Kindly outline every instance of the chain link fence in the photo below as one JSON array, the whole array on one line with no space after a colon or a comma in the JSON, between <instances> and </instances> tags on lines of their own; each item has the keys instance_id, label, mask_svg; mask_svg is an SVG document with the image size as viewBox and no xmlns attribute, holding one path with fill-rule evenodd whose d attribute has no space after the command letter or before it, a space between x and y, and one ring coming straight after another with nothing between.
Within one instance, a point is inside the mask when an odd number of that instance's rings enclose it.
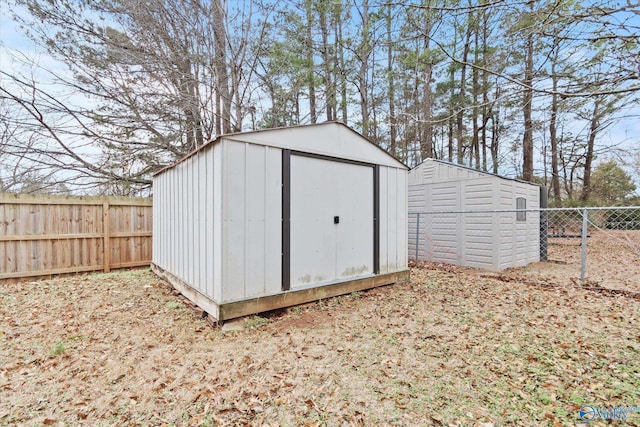
<instances>
[{"instance_id":1,"label":"chain link fence","mask_svg":"<svg viewBox=\"0 0 640 427\"><path fill-rule=\"evenodd\" d=\"M591 207L585 208L535 209L455 212L415 212L409 214L409 259L451 264L526 275L538 280L560 284L575 281L594 286L640 292L640 207Z\"/></svg>"}]
</instances>

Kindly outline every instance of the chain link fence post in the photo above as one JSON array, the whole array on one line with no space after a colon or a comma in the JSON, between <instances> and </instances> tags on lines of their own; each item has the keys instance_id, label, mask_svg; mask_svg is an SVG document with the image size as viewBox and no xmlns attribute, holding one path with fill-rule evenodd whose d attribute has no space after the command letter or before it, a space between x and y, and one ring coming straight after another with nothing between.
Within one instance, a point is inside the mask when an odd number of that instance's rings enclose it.
<instances>
[{"instance_id":1,"label":"chain link fence post","mask_svg":"<svg viewBox=\"0 0 640 427\"><path fill-rule=\"evenodd\" d=\"M540 243L539 255L541 261L548 261L548 214L547 210L548 206L548 191L547 187L542 186L540 189L540 198L539 202L540 210L540 231L539 235Z\"/></svg>"},{"instance_id":2,"label":"chain link fence post","mask_svg":"<svg viewBox=\"0 0 640 427\"><path fill-rule=\"evenodd\" d=\"M587 246L587 242L588 220L588 211L586 207L583 212L583 219L581 237L581 274L580 278L583 282L586 278L586 268Z\"/></svg>"}]
</instances>

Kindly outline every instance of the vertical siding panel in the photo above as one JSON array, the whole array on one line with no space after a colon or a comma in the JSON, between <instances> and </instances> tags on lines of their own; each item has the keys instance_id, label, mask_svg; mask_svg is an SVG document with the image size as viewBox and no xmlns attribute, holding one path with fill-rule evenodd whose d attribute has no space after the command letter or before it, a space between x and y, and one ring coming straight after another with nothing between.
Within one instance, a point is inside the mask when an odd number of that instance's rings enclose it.
<instances>
[{"instance_id":1,"label":"vertical siding panel","mask_svg":"<svg viewBox=\"0 0 640 427\"><path fill-rule=\"evenodd\" d=\"M157 223L160 227L160 231L162 235L161 244L154 243L154 248L157 248L161 262L160 266L164 269L168 270L169 259L168 249L170 246L170 241L172 229L169 224L172 212L168 208L167 201L171 195L170 179L171 175L170 171L167 171L157 177L161 183L161 189L159 194L154 191L154 196L153 205L154 209L153 220L154 231ZM155 197L158 195L160 196L159 200ZM159 204L156 204L156 200L158 200ZM155 242L155 232L153 236Z\"/></svg>"},{"instance_id":2,"label":"vertical siding panel","mask_svg":"<svg viewBox=\"0 0 640 427\"><path fill-rule=\"evenodd\" d=\"M177 257L177 253L179 250L179 244L178 237L181 231L180 224L178 217L178 208L180 204L178 199L179 189L178 185L180 185L177 168L170 171L171 181L171 199L166 201L170 204L168 207L173 213L171 220L171 231L172 229L171 243L169 247L170 257L170 264L171 272L175 274L177 277L181 277L181 265Z\"/></svg>"},{"instance_id":3,"label":"vertical siding panel","mask_svg":"<svg viewBox=\"0 0 640 427\"><path fill-rule=\"evenodd\" d=\"M264 174L263 178L264 180L264 198L263 215L264 219L263 224L263 240L264 238L263 252L262 256L264 261L262 275L263 273L262 293L267 294L268 292L270 276L269 253L268 249L269 245L269 238L268 227L271 225L269 219L269 201L270 173L269 155L271 150L267 145L264 148L263 162Z\"/></svg>"},{"instance_id":4,"label":"vertical siding panel","mask_svg":"<svg viewBox=\"0 0 640 427\"><path fill-rule=\"evenodd\" d=\"M408 247L407 243L408 221L407 209L408 205L408 198L407 175L406 171L399 169L393 169L396 171L397 181L397 186L394 191L398 194L399 200L397 206L398 209L396 219L397 228L396 233L398 241L397 247L398 251L397 253L398 257L397 266L395 271L400 271L406 269L408 265L407 253Z\"/></svg>"},{"instance_id":5,"label":"vertical siding panel","mask_svg":"<svg viewBox=\"0 0 640 427\"><path fill-rule=\"evenodd\" d=\"M282 150L269 147L266 153L266 178L268 183L265 210L266 208L266 221L265 225L266 229L265 237L266 265L266 286L265 293L270 294L280 292L282 281L281 259L282 245L281 225L282 217Z\"/></svg>"},{"instance_id":6,"label":"vertical siding panel","mask_svg":"<svg viewBox=\"0 0 640 427\"><path fill-rule=\"evenodd\" d=\"M186 267L185 263L188 256L186 245L186 235L185 237L186 230L185 217L186 199L186 186L185 182L186 178L185 173L186 166L184 162L179 169L176 169L176 173L178 181L177 194L176 219L179 232L176 237L177 241L176 250L176 260L179 266L180 278L188 283Z\"/></svg>"},{"instance_id":7,"label":"vertical siding panel","mask_svg":"<svg viewBox=\"0 0 640 427\"><path fill-rule=\"evenodd\" d=\"M206 294L215 300L214 283L214 260L215 256L213 248L214 246L213 206L215 195L213 181L213 170L214 166L213 155L213 149L208 149L205 154L205 161L206 169L204 190L206 195L205 218L206 250L207 256L206 263Z\"/></svg>"},{"instance_id":8,"label":"vertical siding panel","mask_svg":"<svg viewBox=\"0 0 640 427\"><path fill-rule=\"evenodd\" d=\"M193 191L193 174L194 157L192 157L185 162L186 167L185 176L185 185L184 192L186 196L186 201L182 208L184 214L185 230L185 241L184 246L188 255L185 259L185 271L187 282L190 286L195 287L193 275L193 259L194 255L193 250L193 219L194 211L192 190Z\"/></svg>"},{"instance_id":9,"label":"vertical siding panel","mask_svg":"<svg viewBox=\"0 0 640 427\"><path fill-rule=\"evenodd\" d=\"M213 184L213 241L214 245L213 249L214 257L213 265L214 283L214 300L222 302L225 298L225 274L223 266L225 265L224 240L226 238L223 230L225 217L224 216L223 206L226 198L224 190L226 186L224 174L227 169L222 167L226 157L225 150L226 141L223 141L213 147L213 174L212 178Z\"/></svg>"},{"instance_id":10,"label":"vertical siding panel","mask_svg":"<svg viewBox=\"0 0 640 427\"><path fill-rule=\"evenodd\" d=\"M170 173L165 173L159 176L160 190L159 194L154 192L154 198L153 205L154 209L153 218L153 228L158 223L161 235L161 240L159 244L153 243L158 252L161 265L162 268L167 269L168 267L168 248L170 247L169 240L171 235L170 218L172 212L168 209L167 202L171 194L171 189L169 183ZM159 202L156 206L156 195L160 196ZM153 237L154 241L156 237L154 233Z\"/></svg>"},{"instance_id":11,"label":"vertical siding panel","mask_svg":"<svg viewBox=\"0 0 640 427\"><path fill-rule=\"evenodd\" d=\"M178 277L185 280L183 258L185 256L183 239L184 233L182 217L183 197L183 174L182 167L174 169L174 178L175 182L174 191L175 195L174 196L175 223L174 228L174 245L172 249L175 265L174 267Z\"/></svg>"},{"instance_id":12,"label":"vertical siding panel","mask_svg":"<svg viewBox=\"0 0 640 427\"><path fill-rule=\"evenodd\" d=\"M184 246L184 222L183 218L184 200L184 187L183 183L184 175L183 165L182 167L175 170L175 177L177 181L176 190L175 206L176 214L176 226L177 232L175 236L176 242L175 240L174 254L177 270L180 278L186 281L186 277L184 267L184 259L186 255L186 249Z\"/></svg>"},{"instance_id":13,"label":"vertical siding panel","mask_svg":"<svg viewBox=\"0 0 640 427\"><path fill-rule=\"evenodd\" d=\"M193 228L195 211L194 213L194 200L193 193L194 189L193 176L193 171L195 164L195 155L185 162L187 167L186 174L186 185L185 192L187 199L186 203L183 207L185 214L185 237L186 239L185 246L189 255L186 259L187 280L190 286L197 288L197 286L194 280L194 266L193 264L195 255L194 252L194 237Z\"/></svg>"},{"instance_id":14,"label":"vertical siding panel","mask_svg":"<svg viewBox=\"0 0 640 427\"><path fill-rule=\"evenodd\" d=\"M178 244L179 246L178 238L180 231L180 223L177 216L178 212L179 200L177 195L179 194L178 190L179 180L177 170L173 169L171 172L171 199L166 201L169 203L168 208L173 212L171 228L172 231L171 242L169 249L170 255L171 270L176 276L181 277L180 265L177 258Z\"/></svg>"},{"instance_id":15,"label":"vertical siding panel","mask_svg":"<svg viewBox=\"0 0 640 427\"><path fill-rule=\"evenodd\" d=\"M245 278L246 288L244 297L251 297L264 295L266 286L265 279L266 244L265 237L267 180L266 175L266 147L247 144L246 149L245 174L245 246L246 250L245 263Z\"/></svg>"},{"instance_id":16,"label":"vertical siding panel","mask_svg":"<svg viewBox=\"0 0 640 427\"><path fill-rule=\"evenodd\" d=\"M183 239L184 237L184 226L182 214L182 210L184 206L183 169L184 165L180 165L180 167L175 169L174 171L176 183L174 191L175 191L174 205L175 213L175 245L173 248L173 255L176 263L175 267L177 272L177 276L183 280L187 279L184 273L184 262L183 258L186 256Z\"/></svg>"},{"instance_id":17,"label":"vertical siding panel","mask_svg":"<svg viewBox=\"0 0 640 427\"><path fill-rule=\"evenodd\" d=\"M159 176L155 177L154 182L152 211L153 221L152 225L153 233L152 232L153 245L152 249L154 262L166 270L166 262L164 256L164 251L166 246L167 230L166 223L167 217L169 213L166 210L161 213L161 207L163 204L167 194L167 189L165 185L167 175L166 173ZM158 186L155 186L156 182Z\"/></svg>"},{"instance_id":18,"label":"vertical siding panel","mask_svg":"<svg viewBox=\"0 0 640 427\"><path fill-rule=\"evenodd\" d=\"M159 194L159 187L160 177L153 177L152 191L153 203L151 209L151 215L153 215L156 208L156 195ZM151 250L151 254L152 262L156 264L160 265L159 262L157 253L156 246L152 246ZM160 234L155 234L155 229L154 231L155 221L152 227L152 239L160 240Z\"/></svg>"},{"instance_id":19,"label":"vertical siding panel","mask_svg":"<svg viewBox=\"0 0 640 427\"><path fill-rule=\"evenodd\" d=\"M209 255L206 246L207 237L206 220L206 211L207 195L205 191L206 177L206 157L202 152L198 152L198 173L197 178L198 196L198 222L196 228L196 232L198 236L199 248L197 256L198 277L199 289L203 294L207 294L207 278L206 267L209 262Z\"/></svg>"},{"instance_id":20,"label":"vertical siding panel","mask_svg":"<svg viewBox=\"0 0 640 427\"><path fill-rule=\"evenodd\" d=\"M175 217L175 170L168 170L166 178L166 190L164 200L161 208L166 210L169 214L168 229L166 244L166 266L172 274L176 274L176 270L174 256L176 226Z\"/></svg>"},{"instance_id":21,"label":"vertical siding panel","mask_svg":"<svg viewBox=\"0 0 640 427\"><path fill-rule=\"evenodd\" d=\"M380 217L379 221L380 225L379 237L380 239L380 273L382 274L390 272L389 245L389 236L391 223L391 219L389 215L390 207L389 174L390 168L382 166L380 168L380 183L379 187L380 191Z\"/></svg>"},{"instance_id":22,"label":"vertical siding panel","mask_svg":"<svg viewBox=\"0 0 640 427\"><path fill-rule=\"evenodd\" d=\"M388 236L387 240L388 250L388 272L396 271L398 268L398 240L397 231L398 223L397 219L398 215L398 192L396 191L398 184L397 173L397 169L393 168L387 168L388 184L387 183L388 203Z\"/></svg>"},{"instance_id":23,"label":"vertical siding panel","mask_svg":"<svg viewBox=\"0 0 640 427\"><path fill-rule=\"evenodd\" d=\"M160 180L162 179L162 175L158 177L154 177L152 185L153 199L152 211L156 212L157 208L157 203L161 193L160 188ZM158 244L152 249L152 262L157 265L162 265L159 261L157 251ZM159 240L160 232L158 228L158 224L154 223L152 234L156 240Z\"/></svg>"},{"instance_id":24,"label":"vertical siding panel","mask_svg":"<svg viewBox=\"0 0 640 427\"><path fill-rule=\"evenodd\" d=\"M199 252L200 242L199 223L200 219L199 204L199 184L198 180L200 159L200 151L192 157L193 160L191 172L191 184L190 193L192 198L191 205L191 235L192 257L191 261L192 271L192 282L197 290L201 290L201 284L199 274L199 268L200 260L204 255Z\"/></svg>"},{"instance_id":25,"label":"vertical siding panel","mask_svg":"<svg viewBox=\"0 0 640 427\"><path fill-rule=\"evenodd\" d=\"M246 286L245 282L247 249L245 243L245 225L246 193L245 195L246 186L245 182L246 178L245 163L246 152L245 143L226 141L227 158L225 164L226 169L225 176L226 182L224 207L226 214L224 220L226 234L225 238L226 242L224 272L225 277L224 282L225 289L224 302L244 298Z\"/></svg>"},{"instance_id":26,"label":"vertical siding panel","mask_svg":"<svg viewBox=\"0 0 640 427\"><path fill-rule=\"evenodd\" d=\"M187 192L188 196L187 215L187 221L188 245L190 256L188 260L189 278L190 285L197 289L198 289L195 260L198 255L197 252L197 237L195 234L195 225L197 222L197 214L196 189L194 172L197 166L197 154L189 158L188 183Z\"/></svg>"},{"instance_id":27,"label":"vertical siding panel","mask_svg":"<svg viewBox=\"0 0 640 427\"><path fill-rule=\"evenodd\" d=\"M179 210L182 232L180 248L180 253L182 268L183 280L191 286L193 285L189 276L189 262L190 258L189 237L188 233L189 227L188 221L189 199L188 189L189 191L189 182L188 176L189 170L189 159L183 163L184 169L180 172L182 202Z\"/></svg>"},{"instance_id":28,"label":"vertical siding panel","mask_svg":"<svg viewBox=\"0 0 640 427\"><path fill-rule=\"evenodd\" d=\"M250 148L250 144L244 142L243 147L244 178L243 183L243 197L241 198L243 211L242 236L244 241L243 250L243 287L242 298L247 298L249 292L248 287L249 287L248 283L250 263L249 223L251 219L249 215L249 200L253 200L256 195L252 194L248 194L249 190L250 170L249 164Z\"/></svg>"}]
</instances>

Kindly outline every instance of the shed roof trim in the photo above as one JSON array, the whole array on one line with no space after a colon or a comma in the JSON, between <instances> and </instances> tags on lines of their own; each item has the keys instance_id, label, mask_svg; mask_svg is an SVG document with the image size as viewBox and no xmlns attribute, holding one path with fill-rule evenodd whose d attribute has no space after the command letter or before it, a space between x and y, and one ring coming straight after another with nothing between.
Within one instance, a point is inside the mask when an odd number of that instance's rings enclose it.
<instances>
[{"instance_id":1,"label":"shed roof trim","mask_svg":"<svg viewBox=\"0 0 640 427\"><path fill-rule=\"evenodd\" d=\"M399 166L409 169L406 165L364 136L355 130L340 121L330 121L321 123L293 125L295 126L280 127L241 132L237 132L220 135L214 139L209 141L186 155L177 161L161 169L152 175L155 176L175 167L195 155L202 150L206 148L214 145L224 139L232 139L237 141L243 136L248 136L276 131L280 131L294 129L316 127L330 125L337 125L346 128L370 144L390 158L397 162Z\"/></svg>"},{"instance_id":2,"label":"shed roof trim","mask_svg":"<svg viewBox=\"0 0 640 427\"><path fill-rule=\"evenodd\" d=\"M514 181L526 184L534 185L539 187L543 186L537 183L516 178L512 178L503 176L498 174L473 168L468 166L447 161L438 159L431 158L427 158L422 162L411 169L411 171L415 170L419 168L428 162L432 162L467 170L483 175L485 175L511 181Z\"/></svg>"}]
</instances>

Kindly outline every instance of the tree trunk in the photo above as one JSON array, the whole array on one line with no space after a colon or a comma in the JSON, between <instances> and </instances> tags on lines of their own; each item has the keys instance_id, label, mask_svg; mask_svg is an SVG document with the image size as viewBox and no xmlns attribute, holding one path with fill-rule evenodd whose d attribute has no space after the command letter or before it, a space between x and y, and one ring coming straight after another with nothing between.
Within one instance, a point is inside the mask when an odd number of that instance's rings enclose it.
<instances>
[{"instance_id":1,"label":"tree trunk","mask_svg":"<svg viewBox=\"0 0 640 427\"><path fill-rule=\"evenodd\" d=\"M231 101L229 87L229 74L227 69L226 52L226 33L225 12L223 7L222 0L214 0L212 4L212 12L214 31L215 55L216 55L215 66L217 78L217 87L221 103L220 107L221 133L231 133Z\"/></svg>"},{"instance_id":2,"label":"tree trunk","mask_svg":"<svg viewBox=\"0 0 640 427\"><path fill-rule=\"evenodd\" d=\"M332 62L330 49L328 40L329 38L329 28L327 24L327 2L320 2L319 6L319 22L321 31L322 45L322 52L324 71L325 97L326 97L326 115L327 121L333 121L335 118L334 110L335 106L335 102L333 90L332 73Z\"/></svg>"},{"instance_id":3,"label":"tree trunk","mask_svg":"<svg viewBox=\"0 0 640 427\"><path fill-rule=\"evenodd\" d=\"M344 59L344 48L342 42L342 8L340 4L336 4L334 24L335 44L333 55L334 61L334 75L335 75L333 91L334 102L335 106L334 119L338 119L338 81L340 88L340 101L339 106L341 121L346 124L347 122L347 90L346 75Z\"/></svg>"},{"instance_id":4,"label":"tree trunk","mask_svg":"<svg viewBox=\"0 0 640 427\"><path fill-rule=\"evenodd\" d=\"M426 61L423 65L424 69L423 96L423 110L424 130L421 149L422 159L434 157L433 142L433 130L432 117L433 99L431 88L431 82L433 75L433 66L429 51L430 47L431 33L433 25L431 12L428 6L423 10L424 16L424 27L423 31L424 45L424 54L427 56Z\"/></svg>"},{"instance_id":5,"label":"tree trunk","mask_svg":"<svg viewBox=\"0 0 640 427\"><path fill-rule=\"evenodd\" d=\"M475 168L480 170L479 127L478 121L479 115L479 79L478 74L479 72L477 66L479 62L479 45L478 30L475 19L473 26L470 25L474 32L474 64L477 65L472 68L472 99L473 97L472 120L473 131L472 140L472 149L470 155L470 161L469 165L473 166L475 159Z\"/></svg>"},{"instance_id":6,"label":"tree trunk","mask_svg":"<svg viewBox=\"0 0 640 427\"><path fill-rule=\"evenodd\" d=\"M313 43L312 28L314 23L312 9L312 4L311 0L306 0L305 4L306 8L306 16L307 20L306 31L306 44L307 42L306 51L307 55L306 60L306 76L309 93L309 101L310 117L311 123L316 123L317 121L316 103L314 61L313 56Z\"/></svg>"},{"instance_id":7,"label":"tree trunk","mask_svg":"<svg viewBox=\"0 0 640 427\"><path fill-rule=\"evenodd\" d=\"M526 45L525 67L524 84L525 84L523 106L524 123L523 146L523 179L526 181L532 181L534 177L533 168L533 156L534 152L533 137L532 105L533 97L533 70L534 66L533 59L534 50L533 33L531 30L527 36ZM532 0L528 3L532 12L534 4Z\"/></svg>"},{"instance_id":8,"label":"tree trunk","mask_svg":"<svg viewBox=\"0 0 640 427\"><path fill-rule=\"evenodd\" d=\"M464 44L460 78L459 97L457 104L456 124L457 130L457 164L464 164L464 108L466 92L466 65L470 48L470 41L471 31L469 27L467 27ZM470 17L471 12L469 12Z\"/></svg>"},{"instance_id":9,"label":"tree trunk","mask_svg":"<svg viewBox=\"0 0 640 427\"><path fill-rule=\"evenodd\" d=\"M581 200L586 203L589 199L591 194L591 180L592 164L594 157L594 147L595 141L600 125L600 112L599 110L602 99L598 97L594 101L594 105L591 118L589 135L584 165L583 187L582 191Z\"/></svg>"},{"instance_id":10,"label":"tree trunk","mask_svg":"<svg viewBox=\"0 0 640 427\"><path fill-rule=\"evenodd\" d=\"M551 108L551 114L549 126L551 151L551 157L552 179L551 178L552 195L554 202L559 206L561 202L561 195L560 180L558 166L558 152L557 129L557 115L559 107L559 97L556 93L558 86L558 77L555 68L558 57L558 49L556 49L551 66L552 90L553 90Z\"/></svg>"},{"instance_id":11,"label":"tree trunk","mask_svg":"<svg viewBox=\"0 0 640 427\"><path fill-rule=\"evenodd\" d=\"M370 51L369 40L369 27L368 4L368 0L364 0L362 4L362 38L359 50L360 64L358 75L358 89L360 97L360 104L362 124L362 134L368 138L370 137L369 126L369 115L368 90L368 64Z\"/></svg>"},{"instance_id":12,"label":"tree trunk","mask_svg":"<svg viewBox=\"0 0 640 427\"><path fill-rule=\"evenodd\" d=\"M500 116L500 106L496 106L491 109L493 110L491 115L492 119L491 153L492 163L492 169L494 174L498 174L499 158ZM500 90L499 85L495 85L495 100L500 99L501 94Z\"/></svg>"},{"instance_id":13,"label":"tree trunk","mask_svg":"<svg viewBox=\"0 0 640 427\"><path fill-rule=\"evenodd\" d=\"M387 7L386 23L387 35L387 67L388 89L389 114L390 130L390 136L389 151L391 155L396 155L396 145L397 133L395 111L395 95L393 63L393 49L391 32L392 28L392 3L388 0L386 5Z\"/></svg>"},{"instance_id":14,"label":"tree trunk","mask_svg":"<svg viewBox=\"0 0 640 427\"><path fill-rule=\"evenodd\" d=\"M490 117L489 110L489 93L488 74L486 71L482 71L482 80L481 87L483 103L482 106L482 132L481 136L482 154L482 170L487 172L487 128ZM488 48L487 43L488 33L488 15L485 10L483 13L482 42L482 65L485 70L487 66L487 58Z\"/></svg>"},{"instance_id":15,"label":"tree trunk","mask_svg":"<svg viewBox=\"0 0 640 427\"><path fill-rule=\"evenodd\" d=\"M376 145L380 145L380 142L378 132L377 109L377 105L375 99L375 91L376 87L374 83L374 78L372 77L371 82L368 86L370 90L369 97L369 102L371 110L371 119L372 123L369 127L369 137ZM370 49L371 61L371 76L375 76L377 71L375 69L376 65L376 59L375 57L376 51L373 47Z\"/></svg>"}]
</instances>

